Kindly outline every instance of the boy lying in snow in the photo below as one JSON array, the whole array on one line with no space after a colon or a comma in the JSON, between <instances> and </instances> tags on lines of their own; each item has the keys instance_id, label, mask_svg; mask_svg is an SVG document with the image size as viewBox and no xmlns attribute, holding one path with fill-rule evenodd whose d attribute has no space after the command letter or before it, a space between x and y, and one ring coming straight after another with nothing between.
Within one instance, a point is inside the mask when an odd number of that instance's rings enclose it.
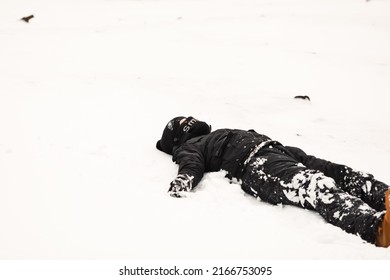
<instances>
[{"instance_id":1,"label":"boy lying in snow","mask_svg":"<svg viewBox=\"0 0 390 280\"><path fill-rule=\"evenodd\" d=\"M286 146L252 130L247 131L234 129L221 129L211 132L211 126L192 117L177 117L168 122L156 147L160 150L173 156L172 160L180 165L177 177L170 183L169 194L174 197L182 197L187 192L192 190L202 179L204 172L209 172L223 170L227 171L227 177L240 180L242 189L247 193L255 197L273 204L282 204L293 205L317 211L327 222L339 227L349 233L359 235L362 239L381 247L390 247L390 215L389 186L375 179L372 175L357 171L347 166L334 163L308 155L299 148Z\"/></svg>"}]
</instances>

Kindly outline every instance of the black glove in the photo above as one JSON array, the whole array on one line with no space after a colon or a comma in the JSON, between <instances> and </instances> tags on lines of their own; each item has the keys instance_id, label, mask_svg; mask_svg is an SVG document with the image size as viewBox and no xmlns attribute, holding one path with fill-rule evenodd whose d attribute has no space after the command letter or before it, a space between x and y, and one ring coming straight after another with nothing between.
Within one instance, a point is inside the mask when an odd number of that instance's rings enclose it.
<instances>
[{"instance_id":1,"label":"black glove","mask_svg":"<svg viewBox=\"0 0 390 280\"><path fill-rule=\"evenodd\" d=\"M185 174L179 174L170 184L170 188L169 188L168 192L172 197L176 197L180 198L181 197L185 197L185 196L184 192L188 192L192 190L192 184L193 176L192 176Z\"/></svg>"}]
</instances>

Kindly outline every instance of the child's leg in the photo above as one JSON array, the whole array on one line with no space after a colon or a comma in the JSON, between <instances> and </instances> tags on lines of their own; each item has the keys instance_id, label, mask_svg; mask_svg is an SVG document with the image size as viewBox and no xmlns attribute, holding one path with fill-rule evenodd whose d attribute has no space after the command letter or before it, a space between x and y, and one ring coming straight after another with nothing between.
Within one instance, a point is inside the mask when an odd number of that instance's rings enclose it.
<instances>
[{"instance_id":1,"label":"child's leg","mask_svg":"<svg viewBox=\"0 0 390 280\"><path fill-rule=\"evenodd\" d=\"M303 151L296 147L284 147L290 155L309 169L317 170L334 179L337 186L346 192L361 199L377 211L381 211L385 210L384 195L389 186L388 185L376 180L373 175L355 170L345 165L335 163L308 155Z\"/></svg>"},{"instance_id":2,"label":"child's leg","mask_svg":"<svg viewBox=\"0 0 390 280\"><path fill-rule=\"evenodd\" d=\"M298 206L303 208L316 210L326 221L341 228L347 232L359 235L361 238L371 243L375 243L378 225L382 219L384 213L379 213L368 205L361 199L343 191L342 189L338 187L333 179L316 170L308 169L288 157L272 149L268 149L262 151L251 160L247 167L242 180L242 186L243 190L252 195L273 204L285 204Z\"/></svg>"},{"instance_id":3,"label":"child's leg","mask_svg":"<svg viewBox=\"0 0 390 280\"><path fill-rule=\"evenodd\" d=\"M358 171L356 171L349 167L343 165L343 170L341 171L343 175L338 183L341 189L351 194L360 198L370 206L378 211L385 211L384 195L387 190L389 186L381 182L376 180L373 175Z\"/></svg>"}]
</instances>

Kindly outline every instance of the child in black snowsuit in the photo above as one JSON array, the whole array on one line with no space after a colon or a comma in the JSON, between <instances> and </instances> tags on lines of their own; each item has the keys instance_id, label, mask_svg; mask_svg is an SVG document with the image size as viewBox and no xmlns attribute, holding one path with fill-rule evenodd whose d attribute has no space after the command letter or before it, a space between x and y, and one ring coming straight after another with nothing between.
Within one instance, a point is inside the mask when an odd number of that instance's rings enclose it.
<instances>
[{"instance_id":1,"label":"child in black snowsuit","mask_svg":"<svg viewBox=\"0 0 390 280\"><path fill-rule=\"evenodd\" d=\"M307 155L299 148L286 146L252 130L248 131L233 129L221 129L211 132L211 127L206 123L190 117L177 117L169 121L156 147L160 150L173 156L172 160L179 165L178 175L171 183L169 190L171 196L180 197L195 187L201 180L205 172L225 170L229 178L237 178L241 183L242 190L255 197L273 204L280 204L293 205L317 211L326 221L339 227L349 233L359 235L362 239L381 247L390 247L390 217L389 186L375 179L372 175L355 170L345 165L337 164L311 156Z\"/></svg>"}]
</instances>

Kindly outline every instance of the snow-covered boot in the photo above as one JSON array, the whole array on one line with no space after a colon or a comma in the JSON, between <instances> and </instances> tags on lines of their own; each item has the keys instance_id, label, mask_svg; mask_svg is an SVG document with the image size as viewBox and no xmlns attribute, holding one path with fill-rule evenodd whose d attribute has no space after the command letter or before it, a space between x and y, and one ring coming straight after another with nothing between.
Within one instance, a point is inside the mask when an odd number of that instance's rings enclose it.
<instances>
[{"instance_id":1,"label":"snow-covered boot","mask_svg":"<svg viewBox=\"0 0 390 280\"><path fill-rule=\"evenodd\" d=\"M379 247L389 247L390 245L390 200L389 194L390 196L390 189L388 189L385 194L385 198L386 212L383 221L379 224L377 233L376 244Z\"/></svg>"}]
</instances>

